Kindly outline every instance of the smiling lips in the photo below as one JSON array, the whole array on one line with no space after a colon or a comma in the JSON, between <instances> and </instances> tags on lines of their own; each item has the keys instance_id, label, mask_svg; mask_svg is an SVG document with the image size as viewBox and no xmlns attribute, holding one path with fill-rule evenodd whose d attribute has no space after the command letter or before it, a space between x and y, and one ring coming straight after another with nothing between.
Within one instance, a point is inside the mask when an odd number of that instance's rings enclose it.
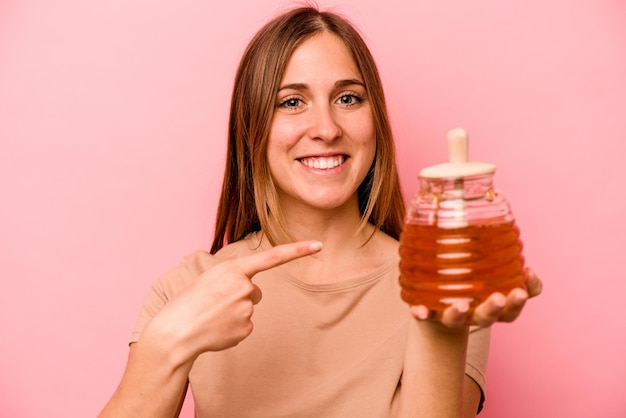
<instances>
[{"instance_id":1,"label":"smiling lips","mask_svg":"<svg viewBox=\"0 0 626 418\"><path fill-rule=\"evenodd\" d=\"M299 161L306 166L310 168L321 169L331 169L337 167L343 163L345 159L345 155L334 155L336 156L320 157L309 157L300 159Z\"/></svg>"}]
</instances>

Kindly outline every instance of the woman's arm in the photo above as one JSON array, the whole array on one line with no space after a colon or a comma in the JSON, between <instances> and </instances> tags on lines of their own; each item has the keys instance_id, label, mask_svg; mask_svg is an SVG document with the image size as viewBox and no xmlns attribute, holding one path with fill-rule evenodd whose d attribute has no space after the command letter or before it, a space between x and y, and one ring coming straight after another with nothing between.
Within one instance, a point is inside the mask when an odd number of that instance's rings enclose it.
<instances>
[{"instance_id":1,"label":"woman's arm","mask_svg":"<svg viewBox=\"0 0 626 418\"><path fill-rule=\"evenodd\" d=\"M100 418L113 417L165 417L169 418L178 416L186 393L187 385L187 376L191 365L178 365L169 361L160 361L162 357L155 353L148 353L139 343L135 343L130 346L128 361L125 372L121 381L113 396L99 416Z\"/></svg>"},{"instance_id":2,"label":"woman's arm","mask_svg":"<svg viewBox=\"0 0 626 418\"><path fill-rule=\"evenodd\" d=\"M176 417L185 394L188 375L196 358L204 352L224 350L237 344L252 332L252 317L254 306L261 298L261 291L251 280L256 273L317 252L321 249L321 243L313 240L277 246L270 249L243 257L225 260L208 269L189 286L164 305L162 309L152 318L136 343L132 344L125 372L116 391L99 417Z\"/></svg>"},{"instance_id":3,"label":"woman's arm","mask_svg":"<svg viewBox=\"0 0 626 418\"><path fill-rule=\"evenodd\" d=\"M410 325L403 374L399 413L399 418L462 418L465 378L465 363L469 331L468 327L461 329L446 329L437 323L426 321L412 321Z\"/></svg>"}]
</instances>

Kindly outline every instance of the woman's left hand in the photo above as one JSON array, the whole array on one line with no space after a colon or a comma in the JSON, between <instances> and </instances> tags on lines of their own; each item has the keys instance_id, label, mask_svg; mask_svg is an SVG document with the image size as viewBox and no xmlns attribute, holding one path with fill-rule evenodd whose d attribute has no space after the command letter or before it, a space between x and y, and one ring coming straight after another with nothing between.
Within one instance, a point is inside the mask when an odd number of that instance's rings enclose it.
<instances>
[{"instance_id":1,"label":"woman's left hand","mask_svg":"<svg viewBox=\"0 0 626 418\"><path fill-rule=\"evenodd\" d=\"M470 313L470 307L468 302L460 300L452 304L444 310L440 317L434 319L446 328L453 329L461 329L470 325L477 325L485 328L496 322L512 322L519 316L527 300L540 294L543 286L541 281L531 269L525 269L528 277L526 289L515 288L506 295L499 293L493 293ZM410 306L412 316L419 320L433 319L428 309L424 305Z\"/></svg>"}]
</instances>

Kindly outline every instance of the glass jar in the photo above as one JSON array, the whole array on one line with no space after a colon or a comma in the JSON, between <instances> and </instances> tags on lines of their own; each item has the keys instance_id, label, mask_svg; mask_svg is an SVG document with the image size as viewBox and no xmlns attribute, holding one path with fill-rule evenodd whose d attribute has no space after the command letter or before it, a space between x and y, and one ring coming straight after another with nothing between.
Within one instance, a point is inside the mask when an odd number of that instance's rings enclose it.
<instances>
[{"instance_id":1,"label":"glass jar","mask_svg":"<svg viewBox=\"0 0 626 418\"><path fill-rule=\"evenodd\" d=\"M485 163L467 162L468 137L461 128L448 132L448 145L450 162L422 169L419 176L420 190L412 199L408 208L400 241L400 279L402 299L411 305L423 305L438 314L456 300L466 300L472 310L494 292L506 294L515 287L525 287L526 278L520 234L509 205L504 196L495 190L493 184L495 165Z\"/></svg>"}]
</instances>

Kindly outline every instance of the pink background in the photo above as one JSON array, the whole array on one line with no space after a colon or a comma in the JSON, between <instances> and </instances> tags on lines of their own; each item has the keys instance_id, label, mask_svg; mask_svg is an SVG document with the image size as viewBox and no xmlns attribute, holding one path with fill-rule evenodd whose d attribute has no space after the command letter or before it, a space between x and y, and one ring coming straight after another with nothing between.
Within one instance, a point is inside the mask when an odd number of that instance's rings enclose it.
<instances>
[{"instance_id":1,"label":"pink background","mask_svg":"<svg viewBox=\"0 0 626 418\"><path fill-rule=\"evenodd\" d=\"M130 330L149 284L188 252L209 246L224 158L227 110L234 71L245 44L260 25L291 2L274 0L226 2L117 0L103 2L5 0L0 2L0 413L1 417L94 417L116 387L124 367ZM545 280L546 290L513 325L495 325L488 376L488 397L484 417L626 417L626 350L624 252L626 201L623 188L626 172L626 5L622 0L512 1L345 0L340 3L321 1L350 16L364 33L381 68L398 145L401 175L407 197L418 188L415 181L418 168L445 160L444 135L449 128L462 125L471 133L471 158L498 164L497 183L511 202L522 230L528 262Z\"/></svg>"}]
</instances>

